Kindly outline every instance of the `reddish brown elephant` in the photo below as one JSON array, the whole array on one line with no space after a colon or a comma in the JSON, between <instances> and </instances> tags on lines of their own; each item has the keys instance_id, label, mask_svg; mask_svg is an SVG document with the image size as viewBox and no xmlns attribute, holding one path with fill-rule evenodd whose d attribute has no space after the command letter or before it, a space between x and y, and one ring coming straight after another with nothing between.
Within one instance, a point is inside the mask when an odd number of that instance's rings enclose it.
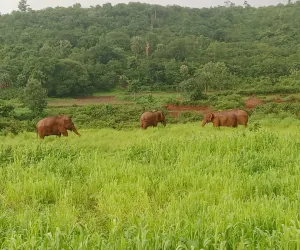
<instances>
[{"instance_id":1,"label":"reddish brown elephant","mask_svg":"<svg viewBox=\"0 0 300 250\"><path fill-rule=\"evenodd\" d=\"M68 134L67 130L73 131L73 132L79 136L81 136L80 135L76 129L72 120L70 116L64 115L60 115L58 116L52 117L48 117L41 120L36 124L36 130L38 134L41 139L44 139L45 136L56 135L60 137L62 133L63 136L68 136Z\"/></svg>"},{"instance_id":2,"label":"reddish brown elephant","mask_svg":"<svg viewBox=\"0 0 300 250\"><path fill-rule=\"evenodd\" d=\"M150 126L156 127L158 123L159 122L166 126L166 120L164 115L162 111L147 111L142 114L140 119L141 127L141 128L145 129Z\"/></svg>"},{"instance_id":3,"label":"reddish brown elephant","mask_svg":"<svg viewBox=\"0 0 300 250\"><path fill-rule=\"evenodd\" d=\"M243 126L247 127L248 119L248 113L246 111L237 109L231 109L233 110L228 110L217 112L217 113L225 115L232 114L232 113L236 115L237 117L237 124L240 125L245 125ZM203 121L202 126L204 127L206 123L211 122L209 118L209 116L207 120L206 117Z\"/></svg>"},{"instance_id":4,"label":"reddish brown elephant","mask_svg":"<svg viewBox=\"0 0 300 250\"><path fill-rule=\"evenodd\" d=\"M247 127L248 121L248 113L246 111L237 109L231 109L233 110L223 111L224 112L232 112L237 115L238 123L238 125L245 125L243 126Z\"/></svg>"},{"instance_id":5,"label":"reddish brown elephant","mask_svg":"<svg viewBox=\"0 0 300 250\"><path fill-rule=\"evenodd\" d=\"M202 127L204 127L206 123L212 122L214 127L218 127L223 126L228 127L232 127L236 128L238 125L238 120L237 115L233 112L226 112L228 113L220 112L214 112L207 114L203 120Z\"/></svg>"}]
</instances>

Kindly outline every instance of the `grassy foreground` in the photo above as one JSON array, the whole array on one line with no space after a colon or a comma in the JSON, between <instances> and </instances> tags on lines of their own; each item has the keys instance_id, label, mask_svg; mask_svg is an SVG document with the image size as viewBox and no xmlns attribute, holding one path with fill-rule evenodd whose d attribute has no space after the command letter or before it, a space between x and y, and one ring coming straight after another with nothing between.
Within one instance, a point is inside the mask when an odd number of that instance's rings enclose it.
<instances>
[{"instance_id":1,"label":"grassy foreground","mask_svg":"<svg viewBox=\"0 0 300 250\"><path fill-rule=\"evenodd\" d=\"M112 129L92 130L80 130L82 137L71 136L67 138L48 137L43 141L39 141L34 133L26 133L13 137L0 137L0 249L216 249L300 249L300 132L297 125L287 127L281 126L265 127L255 131L243 128L233 129L226 128L214 129L210 125L202 129L198 123L190 124L153 128L146 130L117 131Z\"/></svg>"}]
</instances>

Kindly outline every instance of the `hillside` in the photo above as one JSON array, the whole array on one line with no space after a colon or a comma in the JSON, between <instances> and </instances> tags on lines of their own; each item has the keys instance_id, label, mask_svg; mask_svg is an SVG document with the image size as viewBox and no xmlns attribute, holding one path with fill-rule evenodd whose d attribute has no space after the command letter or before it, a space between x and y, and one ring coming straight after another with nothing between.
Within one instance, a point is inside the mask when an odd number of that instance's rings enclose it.
<instances>
[{"instance_id":1,"label":"hillside","mask_svg":"<svg viewBox=\"0 0 300 250\"><path fill-rule=\"evenodd\" d=\"M278 92L288 90L293 93L299 87L300 51L300 1L293 4L256 8L249 6L233 6L197 9L185 8L177 6L164 7L157 5L134 3L113 5L109 4L84 9L78 4L68 8L49 8L37 11L30 10L16 11L10 14L0 16L0 84L1 88L21 87L25 85L30 77L38 79L48 91L50 97L63 97L85 95L101 91L107 91L117 88L129 88L144 90L176 90L180 83L196 77L205 84L205 88L209 90L260 88L266 90L273 88ZM146 55L147 41L149 46ZM220 77L215 79L216 74Z\"/></svg>"}]
</instances>

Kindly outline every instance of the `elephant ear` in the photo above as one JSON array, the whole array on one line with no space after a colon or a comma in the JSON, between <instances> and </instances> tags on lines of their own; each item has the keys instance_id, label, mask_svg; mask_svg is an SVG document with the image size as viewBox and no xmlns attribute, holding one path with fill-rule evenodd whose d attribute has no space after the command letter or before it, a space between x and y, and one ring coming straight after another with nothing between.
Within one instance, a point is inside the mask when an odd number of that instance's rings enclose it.
<instances>
[{"instance_id":1,"label":"elephant ear","mask_svg":"<svg viewBox=\"0 0 300 250\"><path fill-rule=\"evenodd\" d=\"M164 116L163 115L162 111L157 111L158 115L159 118L162 119L163 119Z\"/></svg>"},{"instance_id":2,"label":"elephant ear","mask_svg":"<svg viewBox=\"0 0 300 250\"><path fill-rule=\"evenodd\" d=\"M210 121L214 118L214 114L212 113L211 112L209 119L210 117Z\"/></svg>"}]
</instances>

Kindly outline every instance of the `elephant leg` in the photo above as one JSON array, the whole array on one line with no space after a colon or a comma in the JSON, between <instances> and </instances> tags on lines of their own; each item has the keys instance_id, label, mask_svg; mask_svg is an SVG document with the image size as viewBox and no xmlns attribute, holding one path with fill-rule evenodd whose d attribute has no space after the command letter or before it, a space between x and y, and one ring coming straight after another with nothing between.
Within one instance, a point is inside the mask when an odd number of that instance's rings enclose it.
<instances>
[{"instance_id":1,"label":"elephant leg","mask_svg":"<svg viewBox=\"0 0 300 250\"><path fill-rule=\"evenodd\" d=\"M147 129L148 125L146 122L143 122L142 127L143 129Z\"/></svg>"},{"instance_id":2,"label":"elephant leg","mask_svg":"<svg viewBox=\"0 0 300 250\"><path fill-rule=\"evenodd\" d=\"M142 121L141 124L141 128L143 129L147 129L147 127L148 127L146 122L144 121Z\"/></svg>"},{"instance_id":3,"label":"elephant leg","mask_svg":"<svg viewBox=\"0 0 300 250\"><path fill-rule=\"evenodd\" d=\"M67 138L68 134L67 130L62 133L64 137L65 135Z\"/></svg>"},{"instance_id":4,"label":"elephant leg","mask_svg":"<svg viewBox=\"0 0 300 250\"><path fill-rule=\"evenodd\" d=\"M68 135L68 134L67 130L63 127L59 127L59 131L62 135L67 137Z\"/></svg>"},{"instance_id":5,"label":"elephant leg","mask_svg":"<svg viewBox=\"0 0 300 250\"><path fill-rule=\"evenodd\" d=\"M38 133L40 139L44 139L45 135L46 134L40 133Z\"/></svg>"}]
</instances>

